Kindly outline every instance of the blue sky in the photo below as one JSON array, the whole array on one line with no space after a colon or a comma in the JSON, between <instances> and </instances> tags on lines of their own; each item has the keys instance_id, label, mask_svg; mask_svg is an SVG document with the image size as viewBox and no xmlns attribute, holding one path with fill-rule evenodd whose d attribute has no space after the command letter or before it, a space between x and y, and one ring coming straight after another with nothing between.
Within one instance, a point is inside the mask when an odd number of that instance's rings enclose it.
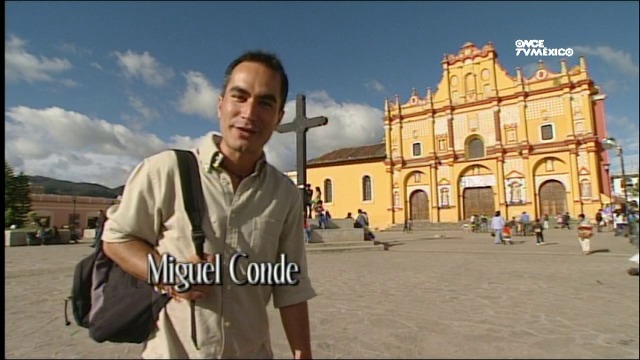
<instances>
[{"instance_id":1,"label":"blue sky","mask_svg":"<svg viewBox=\"0 0 640 360\"><path fill-rule=\"evenodd\" d=\"M123 184L131 170L142 158L166 148L191 148L210 130L218 130L215 107L226 65L243 51L257 48L276 52L284 62L291 84L284 123L293 119L296 93L307 95L307 116L327 115L330 125L308 131L309 158L338 148L376 143L382 139L382 114L385 99L398 95L406 103L414 87L422 97L429 86L435 91L441 77L441 61L444 54L455 54L468 40L479 47L492 41L501 64L513 76L518 65L530 76L539 58L516 56L514 42L519 39L543 39L547 48L573 48L574 56L565 58L571 68L578 63L578 56L585 54L589 73L607 96L605 104L608 132L623 145L628 172L638 168L639 31L638 2L321 2L5 2L5 159L18 171L73 181L95 182L111 187ZM275 134L266 149L268 159L284 172L295 168L295 136ZM561 57L542 58L552 71L558 71Z\"/></svg>"}]
</instances>

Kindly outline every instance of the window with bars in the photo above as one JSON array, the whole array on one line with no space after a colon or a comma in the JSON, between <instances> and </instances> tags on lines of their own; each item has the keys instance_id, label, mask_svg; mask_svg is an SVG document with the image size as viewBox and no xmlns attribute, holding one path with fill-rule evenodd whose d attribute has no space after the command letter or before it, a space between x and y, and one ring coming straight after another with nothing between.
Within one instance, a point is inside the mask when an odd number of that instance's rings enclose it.
<instances>
[{"instance_id":1,"label":"window with bars","mask_svg":"<svg viewBox=\"0 0 640 360\"><path fill-rule=\"evenodd\" d=\"M540 127L541 133L541 139L544 140L552 140L554 137L554 132L553 125L549 124L545 124L547 125L543 125Z\"/></svg>"},{"instance_id":2,"label":"window with bars","mask_svg":"<svg viewBox=\"0 0 640 360\"><path fill-rule=\"evenodd\" d=\"M367 175L362 178L362 200L365 201L372 201L371 177Z\"/></svg>"},{"instance_id":3,"label":"window with bars","mask_svg":"<svg viewBox=\"0 0 640 360\"><path fill-rule=\"evenodd\" d=\"M484 145L481 139L476 137L470 140L467 145L467 159L481 158L485 156L484 151Z\"/></svg>"},{"instance_id":4,"label":"window with bars","mask_svg":"<svg viewBox=\"0 0 640 360\"><path fill-rule=\"evenodd\" d=\"M447 143L446 139L439 139L438 142L438 150L439 152L443 152L447 150Z\"/></svg>"},{"instance_id":5,"label":"window with bars","mask_svg":"<svg viewBox=\"0 0 640 360\"><path fill-rule=\"evenodd\" d=\"M332 181L329 179L325 179L324 182L324 203L331 203L332 201Z\"/></svg>"},{"instance_id":6,"label":"window with bars","mask_svg":"<svg viewBox=\"0 0 640 360\"><path fill-rule=\"evenodd\" d=\"M580 185L581 193L581 197L586 198L590 198L592 197L591 190L591 183L589 180L585 179L586 180L582 180Z\"/></svg>"},{"instance_id":7,"label":"window with bars","mask_svg":"<svg viewBox=\"0 0 640 360\"><path fill-rule=\"evenodd\" d=\"M412 148L413 153L412 151L414 157L421 156L422 154L422 147L421 143L413 143Z\"/></svg>"}]
</instances>

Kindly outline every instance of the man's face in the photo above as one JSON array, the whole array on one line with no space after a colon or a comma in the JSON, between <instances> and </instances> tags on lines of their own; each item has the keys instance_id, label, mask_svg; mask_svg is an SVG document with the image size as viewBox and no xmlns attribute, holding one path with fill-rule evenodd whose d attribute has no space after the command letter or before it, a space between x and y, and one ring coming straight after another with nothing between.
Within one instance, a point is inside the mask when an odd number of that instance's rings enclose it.
<instances>
[{"instance_id":1,"label":"man's face","mask_svg":"<svg viewBox=\"0 0 640 360\"><path fill-rule=\"evenodd\" d=\"M261 64L252 62L243 62L235 67L231 75L223 96L219 97L218 108L218 115L222 137L222 150L234 152L240 155L260 156L264 146L268 141L285 113L279 109L283 99L280 99L281 81L280 77L277 73Z\"/></svg>"}]
</instances>

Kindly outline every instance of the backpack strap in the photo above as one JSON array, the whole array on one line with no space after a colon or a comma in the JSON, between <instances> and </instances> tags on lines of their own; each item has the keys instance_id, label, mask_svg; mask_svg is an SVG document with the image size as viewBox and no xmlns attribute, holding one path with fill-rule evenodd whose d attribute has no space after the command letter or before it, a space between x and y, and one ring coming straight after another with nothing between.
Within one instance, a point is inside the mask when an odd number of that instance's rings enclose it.
<instances>
[{"instance_id":1,"label":"backpack strap","mask_svg":"<svg viewBox=\"0 0 640 360\"><path fill-rule=\"evenodd\" d=\"M195 247L197 256L202 259L204 252L204 246L205 236L201 226L203 210L201 202L204 198L198 166L198 162L193 152L185 150L174 150L177 156L180 176L181 180L181 185L185 208L192 227L191 237Z\"/></svg>"},{"instance_id":2,"label":"backpack strap","mask_svg":"<svg viewBox=\"0 0 640 360\"><path fill-rule=\"evenodd\" d=\"M204 252L203 248L204 246L205 236L201 226L203 210L204 196L202 190L197 158L191 151L174 149L178 162L181 186L185 209L189 218L192 228L191 234L198 258L202 259ZM195 316L195 300L190 300L191 320L191 337L195 348L199 350Z\"/></svg>"}]
</instances>

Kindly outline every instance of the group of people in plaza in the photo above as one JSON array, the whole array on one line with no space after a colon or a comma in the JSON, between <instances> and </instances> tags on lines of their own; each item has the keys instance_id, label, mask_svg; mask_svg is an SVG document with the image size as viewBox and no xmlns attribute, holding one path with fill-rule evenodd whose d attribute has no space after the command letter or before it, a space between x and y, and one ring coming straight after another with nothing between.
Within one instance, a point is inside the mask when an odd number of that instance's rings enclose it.
<instances>
[{"instance_id":1,"label":"group of people in plaza","mask_svg":"<svg viewBox=\"0 0 640 360\"><path fill-rule=\"evenodd\" d=\"M369 224L369 218L367 213L361 209L358 208L356 218L353 218L352 212L348 212L345 219L351 219L352 221L353 228L362 228L364 232L364 240L375 240L375 236L371 230ZM328 229L328 225L331 218L329 211L324 209L321 200L315 208L316 210L316 219L318 219L318 229ZM312 235L312 227L305 213L303 222L304 238L305 243L309 243Z\"/></svg>"},{"instance_id":2,"label":"group of people in plaza","mask_svg":"<svg viewBox=\"0 0 640 360\"><path fill-rule=\"evenodd\" d=\"M513 244L512 236L515 229L517 234L525 236L534 234L536 238L536 245L542 245L546 244L544 238L544 231L550 228L548 215L545 215L543 219L538 218L531 222L527 213L523 212L517 220L514 216L510 221L506 221L501 215L501 211L496 211L490 222L490 229L495 239L493 244ZM590 220L583 214L579 214L576 221L578 240L583 254L587 255L591 254L590 240L593 236L595 232L601 232L603 228L607 227L606 215L601 208L594 216L594 221ZM637 212L631 211L628 214L623 210L618 209L613 212L614 216L612 219L619 218L615 225L616 236L621 236L627 226L627 222L637 223ZM556 220L557 223L556 228L571 230L571 218L568 211L563 214L559 214ZM476 221L476 218L472 217L471 221ZM637 229L630 232L637 231Z\"/></svg>"},{"instance_id":3,"label":"group of people in plaza","mask_svg":"<svg viewBox=\"0 0 640 360\"><path fill-rule=\"evenodd\" d=\"M304 219L304 239L307 244L311 237L312 228L308 220L314 218L318 220L318 229L327 229L329 225L329 221L332 217L329 211L323 206L322 193L320 187L315 186L315 194L310 183L305 185L304 202L305 203L303 215ZM367 213L361 209L357 209L357 214L355 220L350 211L345 218L352 219L354 228L360 228L364 229L364 240L374 240L375 236L369 226L369 218Z\"/></svg>"}]
</instances>

